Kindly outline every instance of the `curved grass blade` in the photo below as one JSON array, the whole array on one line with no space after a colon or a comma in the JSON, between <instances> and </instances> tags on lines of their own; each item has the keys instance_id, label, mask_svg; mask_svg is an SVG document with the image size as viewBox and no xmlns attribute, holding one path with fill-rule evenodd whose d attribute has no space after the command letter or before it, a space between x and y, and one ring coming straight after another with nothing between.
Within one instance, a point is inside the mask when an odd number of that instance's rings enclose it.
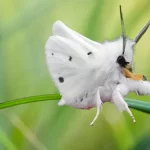
<instances>
[{"instance_id":1,"label":"curved grass blade","mask_svg":"<svg viewBox=\"0 0 150 150\"><path fill-rule=\"evenodd\" d=\"M43 101L53 100L57 100L61 99L61 95L57 94L46 94L48 95L43 95L35 96L27 97L14 100L4 102L0 103L0 109L2 109L10 107L19 105L29 103ZM137 110L140 111L147 113L150 113L150 103L137 100L127 98L125 99L129 106L129 107Z\"/></svg>"},{"instance_id":2,"label":"curved grass blade","mask_svg":"<svg viewBox=\"0 0 150 150\"><path fill-rule=\"evenodd\" d=\"M129 107L143 112L148 113L150 114L150 103L149 102L145 102L137 100L130 99L126 98L126 102L127 102Z\"/></svg>"},{"instance_id":3,"label":"curved grass blade","mask_svg":"<svg viewBox=\"0 0 150 150\"><path fill-rule=\"evenodd\" d=\"M61 96L58 94L46 94L48 95L44 95L34 96L22 98L8 101L0 103L0 109L2 109L18 105L29 103L43 101L53 100L57 100L61 99Z\"/></svg>"},{"instance_id":4,"label":"curved grass blade","mask_svg":"<svg viewBox=\"0 0 150 150\"><path fill-rule=\"evenodd\" d=\"M144 104L145 105L149 105L150 103L150 102L146 102L139 100L129 98L125 98L125 101L128 102L132 102L137 103L143 105ZM143 102L144 102L144 103L143 104Z\"/></svg>"}]
</instances>

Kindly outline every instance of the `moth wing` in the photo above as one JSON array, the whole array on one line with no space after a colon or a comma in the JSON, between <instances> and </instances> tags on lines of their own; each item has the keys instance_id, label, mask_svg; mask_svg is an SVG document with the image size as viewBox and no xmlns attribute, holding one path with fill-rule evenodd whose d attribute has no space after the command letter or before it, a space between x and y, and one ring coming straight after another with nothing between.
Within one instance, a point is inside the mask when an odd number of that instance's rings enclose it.
<instances>
[{"instance_id":1,"label":"moth wing","mask_svg":"<svg viewBox=\"0 0 150 150\"><path fill-rule=\"evenodd\" d=\"M80 34L73 30L67 27L64 23L60 21L56 21L53 25L52 31L53 35L57 35L73 40L75 42L81 43L83 44L82 40L83 41L87 43L86 44L92 45L92 46L98 50L98 49L102 47L102 44L99 43L89 39Z\"/></svg>"},{"instance_id":2,"label":"moth wing","mask_svg":"<svg viewBox=\"0 0 150 150\"><path fill-rule=\"evenodd\" d=\"M46 49L46 58L48 69L61 94L63 97L63 99L70 101L75 99L82 98L89 93L96 90L103 83L105 76L105 70L106 70L104 66L106 59L107 59L105 53L106 51L102 48L98 50L92 45L82 40L81 39L81 38L77 36L78 39L74 40L71 38L67 38L63 36L54 35L49 38L47 42L45 47Z\"/></svg>"}]
</instances>

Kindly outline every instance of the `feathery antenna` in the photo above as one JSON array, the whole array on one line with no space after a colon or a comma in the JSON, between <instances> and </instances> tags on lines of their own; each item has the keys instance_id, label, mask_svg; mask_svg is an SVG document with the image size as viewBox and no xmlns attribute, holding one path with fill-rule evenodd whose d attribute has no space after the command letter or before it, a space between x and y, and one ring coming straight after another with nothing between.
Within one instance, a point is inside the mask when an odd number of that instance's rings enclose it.
<instances>
[{"instance_id":1,"label":"feathery antenna","mask_svg":"<svg viewBox=\"0 0 150 150\"><path fill-rule=\"evenodd\" d=\"M122 31L123 45L123 53L122 54L124 55L126 44L125 30L124 24L123 15L121 7L121 4L120 6L120 15L121 23Z\"/></svg>"},{"instance_id":2,"label":"feathery antenna","mask_svg":"<svg viewBox=\"0 0 150 150\"><path fill-rule=\"evenodd\" d=\"M138 42L147 30L150 25L150 19L146 24L138 34L135 39L134 42L137 43L138 43Z\"/></svg>"},{"instance_id":3,"label":"feathery antenna","mask_svg":"<svg viewBox=\"0 0 150 150\"><path fill-rule=\"evenodd\" d=\"M130 63L126 61L124 57L125 50L126 44L126 40L125 33L124 24L123 15L121 7L121 4L120 6L120 17L121 21L122 33L123 44L123 48L122 55L118 56L117 61L118 64L122 67L126 67L128 63L129 64Z\"/></svg>"}]
</instances>

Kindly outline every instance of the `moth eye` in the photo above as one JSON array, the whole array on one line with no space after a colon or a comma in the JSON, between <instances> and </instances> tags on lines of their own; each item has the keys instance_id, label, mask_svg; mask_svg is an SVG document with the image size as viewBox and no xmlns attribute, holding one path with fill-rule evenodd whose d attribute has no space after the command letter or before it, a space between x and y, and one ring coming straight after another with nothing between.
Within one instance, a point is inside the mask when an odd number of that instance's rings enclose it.
<instances>
[{"instance_id":1,"label":"moth eye","mask_svg":"<svg viewBox=\"0 0 150 150\"><path fill-rule=\"evenodd\" d=\"M69 57L69 61L72 61L72 57L70 55Z\"/></svg>"},{"instance_id":2,"label":"moth eye","mask_svg":"<svg viewBox=\"0 0 150 150\"><path fill-rule=\"evenodd\" d=\"M87 55L91 55L92 53L93 52L88 52Z\"/></svg>"},{"instance_id":3,"label":"moth eye","mask_svg":"<svg viewBox=\"0 0 150 150\"><path fill-rule=\"evenodd\" d=\"M63 83L64 82L64 78L62 77L60 77L58 78L60 83Z\"/></svg>"}]
</instances>

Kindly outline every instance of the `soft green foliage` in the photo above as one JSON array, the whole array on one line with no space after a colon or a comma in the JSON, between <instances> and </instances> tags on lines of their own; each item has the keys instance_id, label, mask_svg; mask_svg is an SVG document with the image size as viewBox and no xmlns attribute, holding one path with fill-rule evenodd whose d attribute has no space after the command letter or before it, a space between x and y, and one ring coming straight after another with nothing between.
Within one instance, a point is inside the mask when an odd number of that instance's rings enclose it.
<instances>
[{"instance_id":1,"label":"soft green foliage","mask_svg":"<svg viewBox=\"0 0 150 150\"><path fill-rule=\"evenodd\" d=\"M47 0L0 0L0 63L0 102L21 98L36 95L53 94L57 94L58 92L51 79L48 73L45 61L45 53L44 46L47 39L51 32L52 23L57 20L61 20L70 27L75 30L92 39L97 41L112 40L119 36L121 32L119 13L119 5L121 4L123 10L127 35L133 39L150 17L150 0L135 0L131 1L107 0ZM87 111L75 109L67 106L61 107L56 106L58 101L45 101L41 102L27 104L5 109L0 111L0 150L8 149L9 150L85 150L111 150L144 149L149 146L148 142L150 138L147 134L150 130L149 119L150 115L131 109L137 121L135 125L127 113L121 114L113 105L108 103L104 104L102 111L94 127L88 126L95 115L96 109L87 110ZM150 40L150 29L137 45L135 54L136 68L136 72L144 74L150 80L149 60L150 52L149 38ZM148 102L150 99L148 96L138 97L131 93L128 97Z\"/></svg>"}]
</instances>

